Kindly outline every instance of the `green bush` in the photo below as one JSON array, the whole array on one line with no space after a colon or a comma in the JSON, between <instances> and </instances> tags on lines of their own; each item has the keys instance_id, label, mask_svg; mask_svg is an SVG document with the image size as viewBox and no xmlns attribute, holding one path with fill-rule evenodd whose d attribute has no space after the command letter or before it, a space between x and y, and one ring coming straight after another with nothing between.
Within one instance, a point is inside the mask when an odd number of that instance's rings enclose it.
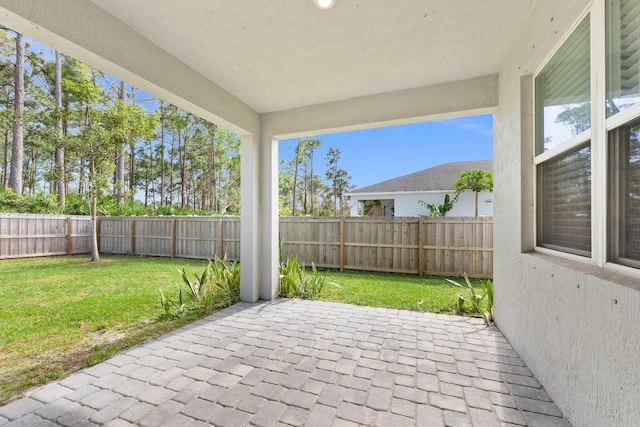
<instances>
[{"instance_id":1,"label":"green bush","mask_svg":"<svg viewBox=\"0 0 640 427\"><path fill-rule=\"evenodd\" d=\"M4 188L0 188L0 212L19 212L18 207L20 204L21 195L10 190L5 190Z\"/></svg>"},{"instance_id":2,"label":"green bush","mask_svg":"<svg viewBox=\"0 0 640 427\"><path fill-rule=\"evenodd\" d=\"M169 206L160 206L155 209L155 213L156 215L160 215L169 216L174 215L174 210Z\"/></svg>"},{"instance_id":3,"label":"green bush","mask_svg":"<svg viewBox=\"0 0 640 427\"><path fill-rule=\"evenodd\" d=\"M483 318L484 322L488 326L494 321L493 312L493 283L489 280L483 285L482 293L478 293L476 289L472 285L466 273L464 276L465 281L464 285L450 279L444 279L454 285L461 288L461 292L457 294L456 309L458 314L465 314L465 302L469 307L469 312L473 315L478 315Z\"/></svg>"},{"instance_id":4,"label":"green bush","mask_svg":"<svg viewBox=\"0 0 640 427\"><path fill-rule=\"evenodd\" d=\"M194 273L191 278L184 268L178 270L186 289L177 284L177 294L171 298L161 290L161 304L165 310L165 316L169 318L183 317L188 314L199 316L227 307L239 301L240 293L240 265L236 262L230 262L216 256L214 260L210 260L200 275Z\"/></svg>"},{"instance_id":5,"label":"green bush","mask_svg":"<svg viewBox=\"0 0 640 427\"><path fill-rule=\"evenodd\" d=\"M310 275L306 270L305 265L300 263L297 257L286 260L286 262L280 264L279 285L278 294L282 297L291 298L314 299L321 291L326 283L326 275L321 275L312 262Z\"/></svg>"},{"instance_id":6,"label":"green bush","mask_svg":"<svg viewBox=\"0 0 640 427\"><path fill-rule=\"evenodd\" d=\"M65 209L64 213L68 215L90 215L90 205L88 200L86 200L80 195L76 193L71 193L66 196L65 205Z\"/></svg>"},{"instance_id":7,"label":"green bush","mask_svg":"<svg viewBox=\"0 0 640 427\"><path fill-rule=\"evenodd\" d=\"M65 208L63 213L59 208L56 194L49 194L41 192L34 195L21 195L0 187L0 212L42 214L90 215L90 205L89 198L75 193L66 194ZM145 206L143 202L126 197L119 205L115 196L109 195L98 196L97 205L97 216L131 216L186 215L211 216L216 212L196 210L189 208Z\"/></svg>"},{"instance_id":8,"label":"green bush","mask_svg":"<svg viewBox=\"0 0 640 427\"><path fill-rule=\"evenodd\" d=\"M61 212L57 204L57 200L55 195L48 194L41 192L34 195L21 195L10 190L0 189L0 212L22 213L43 214L60 214Z\"/></svg>"},{"instance_id":9,"label":"green bush","mask_svg":"<svg viewBox=\"0 0 640 427\"><path fill-rule=\"evenodd\" d=\"M56 195L40 192L32 196L23 196L22 212L38 214L60 214L61 212L60 208L59 208Z\"/></svg>"}]
</instances>

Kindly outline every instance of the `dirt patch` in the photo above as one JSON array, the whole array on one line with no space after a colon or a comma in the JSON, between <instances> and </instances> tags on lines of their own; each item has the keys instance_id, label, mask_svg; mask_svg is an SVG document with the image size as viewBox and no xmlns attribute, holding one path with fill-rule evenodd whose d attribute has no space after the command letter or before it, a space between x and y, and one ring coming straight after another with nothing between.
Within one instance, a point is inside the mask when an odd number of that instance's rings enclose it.
<instances>
[{"instance_id":1,"label":"dirt patch","mask_svg":"<svg viewBox=\"0 0 640 427\"><path fill-rule=\"evenodd\" d=\"M96 262L94 261L89 261L75 264L76 266L81 267L90 267L90 268L103 266L106 265L113 264L120 261L116 259L104 258L100 258L100 260Z\"/></svg>"},{"instance_id":2,"label":"dirt patch","mask_svg":"<svg viewBox=\"0 0 640 427\"><path fill-rule=\"evenodd\" d=\"M155 323L150 321L136 323L126 328L113 328L86 333L82 339L73 345L62 350L52 350L29 356L17 355L4 361L5 365L13 367L0 373L0 406L32 393L45 383L65 377L74 372L102 361L123 350L155 336L154 329ZM88 325L83 325L86 332Z\"/></svg>"},{"instance_id":3,"label":"dirt patch","mask_svg":"<svg viewBox=\"0 0 640 427\"><path fill-rule=\"evenodd\" d=\"M107 330L101 331L91 332L86 335L83 340L84 344L89 347L93 347L117 342L125 338L127 335L125 332L117 330Z\"/></svg>"}]
</instances>

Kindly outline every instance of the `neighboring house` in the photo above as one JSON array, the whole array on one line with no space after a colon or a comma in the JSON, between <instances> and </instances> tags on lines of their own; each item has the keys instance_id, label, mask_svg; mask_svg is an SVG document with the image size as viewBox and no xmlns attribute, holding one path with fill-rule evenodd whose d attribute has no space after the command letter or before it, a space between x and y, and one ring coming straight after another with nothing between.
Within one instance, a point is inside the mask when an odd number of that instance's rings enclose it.
<instances>
[{"instance_id":1,"label":"neighboring house","mask_svg":"<svg viewBox=\"0 0 640 427\"><path fill-rule=\"evenodd\" d=\"M409 216L430 215L430 210L418 201L423 201L428 204L438 205L443 204L446 193L453 199L455 194L455 189L450 185L459 178L459 173L466 170L475 169L493 171L493 162L489 160L454 162L444 164L354 190L346 194L351 204L351 216ZM471 191L461 193L452 210L448 212L446 216L475 216L475 193ZM483 192L478 195L478 216L493 216L493 194L489 192Z\"/></svg>"}]
</instances>

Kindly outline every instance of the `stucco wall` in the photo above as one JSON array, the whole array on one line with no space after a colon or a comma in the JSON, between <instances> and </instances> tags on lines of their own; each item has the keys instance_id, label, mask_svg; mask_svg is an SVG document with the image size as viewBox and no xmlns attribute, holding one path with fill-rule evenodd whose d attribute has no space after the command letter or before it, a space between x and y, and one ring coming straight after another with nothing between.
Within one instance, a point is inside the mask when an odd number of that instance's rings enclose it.
<instances>
[{"instance_id":1,"label":"stucco wall","mask_svg":"<svg viewBox=\"0 0 640 427\"><path fill-rule=\"evenodd\" d=\"M429 215L429 210L418 202L419 200L437 205L442 204L447 193L453 198L454 192L448 192L410 193L384 194L365 196L352 196L352 202L351 216L358 216L357 207L357 200L366 200L385 199L390 198L394 199L394 212L395 216L410 216ZM475 193L468 191L461 194L458 201L454 205L453 209L446 215L450 216L475 216ZM478 195L478 212L479 216L493 216L493 194L488 192L483 192Z\"/></svg>"},{"instance_id":2,"label":"stucco wall","mask_svg":"<svg viewBox=\"0 0 640 427\"><path fill-rule=\"evenodd\" d=\"M531 75L589 4L586 0L559 2L555 0L541 0L501 70L499 82L499 107L495 122L495 158L494 255L495 313L498 326L544 386L573 426L637 426L640 415L640 280L584 263L533 252L533 160Z\"/></svg>"}]
</instances>

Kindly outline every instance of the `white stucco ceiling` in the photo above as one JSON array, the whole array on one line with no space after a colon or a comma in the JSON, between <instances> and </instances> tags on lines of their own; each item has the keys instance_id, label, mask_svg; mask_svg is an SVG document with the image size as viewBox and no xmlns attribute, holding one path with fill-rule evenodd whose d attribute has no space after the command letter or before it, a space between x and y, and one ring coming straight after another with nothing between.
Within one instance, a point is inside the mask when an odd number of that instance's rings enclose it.
<instances>
[{"instance_id":1,"label":"white stucco ceiling","mask_svg":"<svg viewBox=\"0 0 640 427\"><path fill-rule=\"evenodd\" d=\"M96 4L166 51L243 101L259 113L271 112L374 94L418 87L488 75L497 73L520 28L537 0L337 0L336 6L327 11L318 10L310 0L279 0L265 1L227 0L91 0Z\"/></svg>"}]
</instances>

